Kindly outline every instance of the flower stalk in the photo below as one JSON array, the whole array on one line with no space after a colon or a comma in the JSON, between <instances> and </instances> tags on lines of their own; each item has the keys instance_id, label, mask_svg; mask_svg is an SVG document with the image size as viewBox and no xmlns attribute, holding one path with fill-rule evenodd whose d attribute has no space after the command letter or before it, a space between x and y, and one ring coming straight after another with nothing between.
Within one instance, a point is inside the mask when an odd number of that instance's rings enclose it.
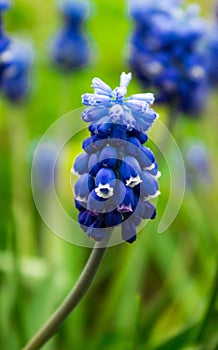
<instances>
[{"instance_id":1,"label":"flower stalk","mask_svg":"<svg viewBox=\"0 0 218 350\"><path fill-rule=\"evenodd\" d=\"M23 349L24 350L35 350L39 349L50 339L51 339L62 324L78 304L85 294L92 282L100 265L105 253L107 246L104 241L104 248L100 242L96 243L88 260L76 284L68 295L62 303L44 325L33 337ZM109 242L110 236L107 237Z\"/></svg>"}]
</instances>

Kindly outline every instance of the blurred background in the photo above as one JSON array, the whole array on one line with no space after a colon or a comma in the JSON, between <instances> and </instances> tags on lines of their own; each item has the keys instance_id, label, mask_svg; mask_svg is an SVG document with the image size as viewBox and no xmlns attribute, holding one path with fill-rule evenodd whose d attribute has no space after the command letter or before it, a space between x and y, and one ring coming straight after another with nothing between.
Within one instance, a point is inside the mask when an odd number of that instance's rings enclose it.
<instances>
[{"instance_id":1,"label":"blurred background","mask_svg":"<svg viewBox=\"0 0 218 350\"><path fill-rule=\"evenodd\" d=\"M121 72L131 70L128 61L128 43L135 24L127 12L127 1L95 0L89 2L90 9L82 26L88 47L87 62L81 62L81 57L66 69L55 64L51 59L53 36L64 26L56 1L16 0L4 14L4 30L10 38L18 38L32 47L33 64L31 69L29 94L21 101L11 101L2 92L0 98L0 174L1 178L0 223L0 348L10 350L20 349L48 318L76 282L90 253L90 249L70 244L54 235L43 222L35 206L31 189L31 165L36 145L46 130L59 118L68 112L81 106L81 94L92 91L90 87L92 78L99 77L114 88L118 85ZM218 122L217 105L218 91L214 88L209 90L204 110L198 118L179 116L174 124L172 132L183 155L187 175L185 196L178 215L170 227L162 234L157 234L157 227L167 202L170 190L170 174L163 155L158 153L158 161L162 176L160 180L161 192L157 206L157 219L148 223L132 246L126 243L109 248L94 282L84 299L66 321L55 336L43 349L50 350L87 349L124 350L136 349L175 350L179 349L194 350L214 350L218 348L218 305L216 297L217 281L216 275L218 194L217 177L217 134ZM76 141L67 143L56 174L57 190L61 203L72 217L76 216L70 184L70 171L73 160L81 150L82 141L89 132L76 135ZM49 163L54 155L52 143L46 145L39 168L43 167L42 174L46 192L49 185ZM199 0L198 4L202 7L201 15L211 23L215 20L215 2ZM168 106L162 104L153 106L160 115L160 120L169 125ZM134 75L127 94L142 92L142 87ZM48 200L44 206L55 218L58 214L52 211L52 204ZM173 159L175 153L168 143L165 152ZM151 147L155 151L155 145L149 141Z\"/></svg>"}]
</instances>

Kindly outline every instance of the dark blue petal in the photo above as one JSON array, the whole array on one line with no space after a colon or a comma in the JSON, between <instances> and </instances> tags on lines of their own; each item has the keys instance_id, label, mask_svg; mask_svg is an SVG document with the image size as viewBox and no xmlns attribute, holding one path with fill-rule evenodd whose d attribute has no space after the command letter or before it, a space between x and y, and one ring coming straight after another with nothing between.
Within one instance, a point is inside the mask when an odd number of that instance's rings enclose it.
<instances>
[{"instance_id":1,"label":"dark blue petal","mask_svg":"<svg viewBox=\"0 0 218 350\"><path fill-rule=\"evenodd\" d=\"M126 187L125 192L125 196L123 200L117 209L119 213L133 212L134 206L134 193L132 188L128 187Z\"/></svg>"},{"instance_id":2,"label":"dark blue petal","mask_svg":"<svg viewBox=\"0 0 218 350\"><path fill-rule=\"evenodd\" d=\"M134 198L134 216L142 217L142 216L144 212L145 205L145 201L140 199L139 199L137 195L135 195Z\"/></svg>"},{"instance_id":3,"label":"dark blue petal","mask_svg":"<svg viewBox=\"0 0 218 350\"><path fill-rule=\"evenodd\" d=\"M145 219L154 219L156 216L156 210L155 206L148 201L145 201L144 204L144 211L142 215L142 218Z\"/></svg>"},{"instance_id":4,"label":"dark blue petal","mask_svg":"<svg viewBox=\"0 0 218 350\"><path fill-rule=\"evenodd\" d=\"M148 172L157 178L158 178L162 175L161 174L159 171L157 162L155 162L154 161L153 166L151 169L147 170L146 171Z\"/></svg>"},{"instance_id":5,"label":"dark blue petal","mask_svg":"<svg viewBox=\"0 0 218 350\"><path fill-rule=\"evenodd\" d=\"M125 143L125 141L127 138L126 131L123 126L119 125L115 125L112 131L110 140L110 144L111 144L117 147Z\"/></svg>"},{"instance_id":6,"label":"dark blue petal","mask_svg":"<svg viewBox=\"0 0 218 350\"><path fill-rule=\"evenodd\" d=\"M87 203L83 202L81 202L75 199L75 207L80 211L85 211L87 208Z\"/></svg>"},{"instance_id":7,"label":"dark blue petal","mask_svg":"<svg viewBox=\"0 0 218 350\"><path fill-rule=\"evenodd\" d=\"M115 173L110 169L108 169L102 168L98 173L95 180L95 185L98 186L101 184L106 185L104 184L108 184L112 182L116 179Z\"/></svg>"},{"instance_id":8,"label":"dark blue petal","mask_svg":"<svg viewBox=\"0 0 218 350\"><path fill-rule=\"evenodd\" d=\"M141 148L141 144L139 140L137 139L139 138L134 137L129 137L127 140L126 144L125 142L125 150L128 155L132 156L136 156L140 152Z\"/></svg>"},{"instance_id":9,"label":"dark blue petal","mask_svg":"<svg viewBox=\"0 0 218 350\"><path fill-rule=\"evenodd\" d=\"M104 135L106 136L111 134L111 132L113 125L114 124L110 123L107 122L108 118L105 122L99 123L100 124L96 125L97 131L100 135Z\"/></svg>"},{"instance_id":10,"label":"dark blue petal","mask_svg":"<svg viewBox=\"0 0 218 350\"><path fill-rule=\"evenodd\" d=\"M107 138L103 135L102 135L97 134L92 137L93 148L96 150L101 151L105 146L107 142Z\"/></svg>"},{"instance_id":11,"label":"dark blue petal","mask_svg":"<svg viewBox=\"0 0 218 350\"><path fill-rule=\"evenodd\" d=\"M92 215L92 213L90 211L86 210L81 212L80 211L78 218L79 224L80 224L82 229L86 232L87 232L87 231L92 224L96 221L96 216Z\"/></svg>"},{"instance_id":12,"label":"dark blue petal","mask_svg":"<svg viewBox=\"0 0 218 350\"><path fill-rule=\"evenodd\" d=\"M74 172L81 175L85 173L88 173L88 169L89 155L85 153L81 153L83 154L78 155L74 163L73 168Z\"/></svg>"},{"instance_id":13,"label":"dark blue petal","mask_svg":"<svg viewBox=\"0 0 218 350\"><path fill-rule=\"evenodd\" d=\"M130 156L126 156L128 157L124 157L119 172L120 178L125 182L126 186L133 187L134 187L140 183L141 181L140 177L141 171L140 165L139 164L136 159Z\"/></svg>"},{"instance_id":14,"label":"dark blue petal","mask_svg":"<svg viewBox=\"0 0 218 350\"><path fill-rule=\"evenodd\" d=\"M141 176L142 182L140 185L140 194L145 200L149 200L150 198L154 198L158 196L160 194L158 182L155 177L148 172L142 172Z\"/></svg>"},{"instance_id":15,"label":"dark blue petal","mask_svg":"<svg viewBox=\"0 0 218 350\"><path fill-rule=\"evenodd\" d=\"M96 151L96 148L93 142L93 137L88 137L90 138L85 139L82 144L82 147L86 153L87 152L89 154L90 154Z\"/></svg>"},{"instance_id":16,"label":"dark blue petal","mask_svg":"<svg viewBox=\"0 0 218 350\"><path fill-rule=\"evenodd\" d=\"M89 159L88 166L88 170L90 174L94 177L96 176L101 167L101 165L99 161L99 153L95 153L91 154L91 155Z\"/></svg>"},{"instance_id":17,"label":"dark blue petal","mask_svg":"<svg viewBox=\"0 0 218 350\"><path fill-rule=\"evenodd\" d=\"M101 165L107 167L112 167L116 165L117 159L117 152L115 148L110 146L106 146L101 152L99 158L99 162L101 162Z\"/></svg>"},{"instance_id":18,"label":"dark blue petal","mask_svg":"<svg viewBox=\"0 0 218 350\"><path fill-rule=\"evenodd\" d=\"M102 241L104 239L106 232L106 231L103 226L104 226L104 224L101 219L97 219L89 228L87 231L87 234L88 236L96 241Z\"/></svg>"},{"instance_id":19,"label":"dark blue petal","mask_svg":"<svg viewBox=\"0 0 218 350\"><path fill-rule=\"evenodd\" d=\"M149 168L154 167L153 165L155 162L155 158L153 152L148 148L144 146L142 146L141 149L141 151L137 157L137 158L142 169L151 169Z\"/></svg>"},{"instance_id":20,"label":"dark blue petal","mask_svg":"<svg viewBox=\"0 0 218 350\"><path fill-rule=\"evenodd\" d=\"M141 144L143 144L147 141L148 137L147 135L143 133L136 129L132 129L131 131L128 131L128 135L131 136L135 137L139 140Z\"/></svg>"},{"instance_id":21,"label":"dark blue petal","mask_svg":"<svg viewBox=\"0 0 218 350\"><path fill-rule=\"evenodd\" d=\"M93 190L94 186L94 180L91 175L87 174L82 174L75 184L75 197L78 201L83 202L87 202L89 194Z\"/></svg>"},{"instance_id":22,"label":"dark blue petal","mask_svg":"<svg viewBox=\"0 0 218 350\"><path fill-rule=\"evenodd\" d=\"M115 211L112 211L106 214L106 221L107 227L111 227L119 225L122 223L122 217L121 212L120 214L117 210L113 210Z\"/></svg>"},{"instance_id":23,"label":"dark blue petal","mask_svg":"<svg viewBox=\"0 0 218 350\"><path fill-rule=\"evenodd\" d=\"M133 243L136 239L136 227L133 221L132 222L130 218L122 223L122 239L130 243Z\"/></svg>"},{"instance_id":24,"label":"dark blue petal","mask_svg":"<svg viewBox=\"0 0 218 350\"><path fill-rule=\"evenodd\" d=\"M112 198L113 202L113 208L117 208L123 201L125 197L126 193L126 187L122 181L118 180L117 179L115 186L114 193Z\"/></svg>"},{"instance_id":25,"label":"dark blue petal","mask_svg":"<svg viewBox=\"0 0 218 350\"><path fill-rule=\"evenodd\" d=\"M87 209L94 213L103 213L105 211L107 202L108 201L103 198L100 198L93 189L88 198Z\"/></svg>"},{"instance_id":26,"label":"dark blue petal","mask_svg":"<svg viewBox=\"0 0 218 350\"><path fill-rule=\"evenodd\" d=\"M140 216L136 215L135 214L134 212L131 216L131 222L132 220L134 224L137 228L141 223L142 219Z\"/></svg>"}]
</instances>

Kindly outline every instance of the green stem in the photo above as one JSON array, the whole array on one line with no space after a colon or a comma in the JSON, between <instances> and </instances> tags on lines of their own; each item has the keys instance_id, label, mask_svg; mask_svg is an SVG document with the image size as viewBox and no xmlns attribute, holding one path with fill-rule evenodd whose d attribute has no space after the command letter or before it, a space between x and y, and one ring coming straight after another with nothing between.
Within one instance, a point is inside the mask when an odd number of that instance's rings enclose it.
<instances>
[{"instance_id":1,"label":"green stem","mask_svg":"<svg viewBox=\"0 0 218 350\"><path fill-rule=\"evenodd\" d=\"M209 302L203 320L201 324L200 330L197 337L197 341L199 342L201 341L208 322L210 317L210 315L213 310L214 303L215 303L218 292L218 262L216 262L216 268L213 285L211 291Z\"/></svg>"},{"instance_id":2,"label":"green stem","mask_svg":"<svg viewBox=\"0 0 218 350\"><path fill-rule=\"evenodd\" d=\"M35 335L23 349L24 350L36 350L41 348L56 332L63 322L74 309L85 294L94 278L100 264L103 258L105 252L107 248L107 244L103 248L101 243L96 243L93 249L88 261L81 274L75 286L62 303L45 324Z\"/></svg>"},{"instance_id":3,"label":"green stem","mask_svg":"<svg viewBox=\"0 0 218 350\"><path fill-rule=\"evenodd\" d=\"M179 118L179 114L177 106L177 100L175 99L170 105L168 109L168 117L166 125L167 128L170 133L173 134L178 120ZM163 135L163 139L161 145L161 149L164 151L168 149L169 137L168 133Z\"/></svg>"}]
</instances>

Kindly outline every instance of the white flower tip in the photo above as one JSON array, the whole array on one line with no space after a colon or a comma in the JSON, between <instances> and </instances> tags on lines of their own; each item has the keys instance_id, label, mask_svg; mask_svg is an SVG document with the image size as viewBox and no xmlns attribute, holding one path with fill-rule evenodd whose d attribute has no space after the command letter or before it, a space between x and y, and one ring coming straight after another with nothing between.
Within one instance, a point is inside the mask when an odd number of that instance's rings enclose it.
<instances>
[{"instance_id":1,"label":"white flower tip","mask_svg":"<svg viewBox=\"0 0 218 350\"><path fill-rule=\"evenodd\" d=\"M157 192L152 195L151 195L144 197L145 202L146 201L150 201L148 200L153 199L157 197L162 193L158 190Z\"/></svg>"},{"instance_id":2,"label":"white flower tip","mask_svg":"<svg viewBox=\"0 0 218 350\"><path fill-rule=\"evenodd\" d=\"M95 77L95 78L92 79L92 82L91 87L95 87L97 85L101 84L102 82L100 78Z\"/></svg>"},{"instance_id":3,"label":"white flower tip","mask_svg":"<svg viewBox=\"0 0 218 350\"><path fill-rule=\"evenodd\" d=\"M80 174L79 173L75 171L74 167L72 167L71 170L71 174L76 176L80 176Z\"/></svg>"},{"instance_id":4,"label":"white flower tip","mask_svg":"<svg viewBox=\"0 0 218 350\"><path fill-rule=\"evenodd\" d=\"M100 183L98 187L94 189L96 190L95 191L98 197L106 199L111 198L109 197L113 196L114 191L112 187L111 188L109 184L104 184L104 185Z\"/></svg>"},{"instance_id":5,"label":"white flower tip","mask_svg":"<svg viewBox=\"0 0 218 350\"><path fill-rule=\"evenodd\" d=\"M147 171L151 170L155 168L155 163L153 163L149 166L142 169L146 171Z\"/></svg>"},{"instance_id":6,"label":"white flower tip","mask_svg":"<svg viewBox=\"0 0 218 350\"><path fill-rule=\"evenodd\" d=\"M75 196L75 198L77 201L87 203L88 202L88 198L86 197L82 197L78 195L79 196Z\"/></svg>"},{"instance_id":7,"label":"white flower tip","mask_svg":"<svg viewBox=\"0 0 218 350\"><path fill-rule=\"evenodd\" d=\"M123 71L120 77L120 87L127 87L129 84L132 78L132 74L130 71L128 74L124 72Z\"/></svg>"},{"instance_id":8,"label":"white flower tip","mask_svg":"<svg viewBox=\"0 0 218 350\"><path fill-rule=\"evenodd\" d=\"M142 182L142 181L139 175L138 175L135 177L130 176L130 178L126 180L126 186L133 188L134 187L140 183Z\"/></svg>"}]
</instances>

